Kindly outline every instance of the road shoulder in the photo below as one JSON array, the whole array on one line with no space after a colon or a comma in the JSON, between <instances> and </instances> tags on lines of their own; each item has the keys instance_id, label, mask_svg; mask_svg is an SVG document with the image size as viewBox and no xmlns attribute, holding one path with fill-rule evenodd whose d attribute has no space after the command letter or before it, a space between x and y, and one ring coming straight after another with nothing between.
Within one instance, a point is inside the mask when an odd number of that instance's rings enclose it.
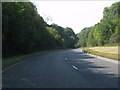
<instances>
[{"instance_id":1,"label":"road shoulder","mask_svg":"<svg viewBox=\"0 0 120 90\"><path fill-rule=\"evenodd\" d=\"M89 55L103 60L114 63L119 64L120 64L120 61L119 61L112 59L107 58L96 55L88 53L87 54ZM83 50L84 49L80 50L85 53Z\"/></svg>"}]
</instances>

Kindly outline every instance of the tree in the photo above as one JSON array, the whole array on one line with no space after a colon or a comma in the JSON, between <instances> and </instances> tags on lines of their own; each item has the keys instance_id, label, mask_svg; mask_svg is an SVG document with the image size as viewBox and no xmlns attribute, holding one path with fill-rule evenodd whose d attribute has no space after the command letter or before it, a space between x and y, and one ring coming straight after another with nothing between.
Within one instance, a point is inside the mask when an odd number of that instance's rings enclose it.
<instances>
[{"instance_id":1,"label":"tree","mask_svg":"<svg viewBox=\"0 0 120 90\"><path fill-rule=\"evenodd\" d=\"M120 23L120 2L115 2L117 3L113 3L110 7L105 7L104 11L103 12L103 17L100 21L100 22L96 24L92 27L88 33L86 32L87 30L85 28L79 33L77 35L79 39L78 43L77 44L77 45L82 46L96 46L107 45L105 44L110 45L116 45L120 40L119 41L120 36L119 29L120 25L119 21Z\"/></svg>"},{"instance_id":2,"label":"tree","mask_svg":"<svg viewBox=\"0 0 120 90\"><path fill-rule=\"evenodd\" d=\"M2 21L3 19L2 28L2 47L3 45L2 51L3 57L12 56L14 56L20 54L30 53L32 52L46 50L60 48L73 48L75 45L76 40L76 36L73 31L72 29L68 28L66 29L57 25L47 25L47 24L44 20L38 13L35 5L30 2L3 2L2 5ZM69 45L70 44L72 45Z\"/></svg>"}]
</instances>

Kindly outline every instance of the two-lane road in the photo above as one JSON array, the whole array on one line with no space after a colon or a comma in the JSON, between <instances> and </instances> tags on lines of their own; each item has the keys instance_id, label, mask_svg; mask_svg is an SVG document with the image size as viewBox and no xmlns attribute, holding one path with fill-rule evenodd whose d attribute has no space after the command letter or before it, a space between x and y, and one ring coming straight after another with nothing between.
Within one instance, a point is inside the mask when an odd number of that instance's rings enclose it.
<instances>
[{"instance_id":1,"label":"two-lane road","mask_svg":"<svg viewBox=\"0 0 120 90\"><path fill-rule=\"evenodd\" d=\"M100 59L91 56L82 52L81 53L81 49L69 49L71 50L66 50L58 51L39 56L34 57L29 60L24 61L23 63L19 64L8 70L4 72L3 71L2 78L3 88L107 88L117 88L118 86L118 64L110 62Z\"/></svg>"}]
</instances>

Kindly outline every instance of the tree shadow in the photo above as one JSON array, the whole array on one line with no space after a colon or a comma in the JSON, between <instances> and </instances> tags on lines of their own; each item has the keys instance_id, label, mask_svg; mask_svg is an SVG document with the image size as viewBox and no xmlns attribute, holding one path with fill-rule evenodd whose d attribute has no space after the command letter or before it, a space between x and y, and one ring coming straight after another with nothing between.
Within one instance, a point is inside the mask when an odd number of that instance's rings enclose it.
<instances>
[{"instance_id":1,"label":"tree shadow","mask_svg":"<svg viewBox=\"0 0 120 90\"><path fill-rule=\"evenodd\" d=\"M69 59L71 65L73 65L77 67L79 69L77 70L79 74L85 78L96 87L101 88L118 88L118 81L120 78L119 79L118 75L115 74L114 71L110 71L110 69L109 65L103 66L102 64L102 66L98 64L93 63L95 62L100 63L98 62L97 62L97 58L89 55L85 53L81 52L72 51L70 54L66 54ZM93 86L92 88L94 88Z\"/></svg>"}]
</instances>

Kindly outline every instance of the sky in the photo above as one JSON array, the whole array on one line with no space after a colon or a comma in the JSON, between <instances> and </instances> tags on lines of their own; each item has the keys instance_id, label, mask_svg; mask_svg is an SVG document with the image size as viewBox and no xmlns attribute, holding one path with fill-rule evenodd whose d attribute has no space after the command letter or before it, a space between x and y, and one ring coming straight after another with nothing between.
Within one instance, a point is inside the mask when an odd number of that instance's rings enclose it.
<instances>
[{"instance_id":1,"label":"sky","mask_svg":"<svg viewBox=\"0 0 120 90\"><path fill-rule=\"evenodd\" d=\"M36 5L38 13L39 13L48 24L50 24L54 23L65 28L68 27L72 28L75 33L79 33L83 28L88 27L94 26L96 24L102 19L103 15L103 11L105 7L109 7L110 6L114 3L118 1L120 0L104 0L100 1L100 0L97 1L93 0L89 1L85 0L86 1L81 0L77 1L79 0L74 1L70 0L64 0L66 1L60 0L62 1L58 0L49 0L51 1L47 0L46 1L44 0L39 0L41 1L33 0L29 0L32 2ZM47 17L49 17L49 20L47 20Z\"/></svg>"}]
</instances>

